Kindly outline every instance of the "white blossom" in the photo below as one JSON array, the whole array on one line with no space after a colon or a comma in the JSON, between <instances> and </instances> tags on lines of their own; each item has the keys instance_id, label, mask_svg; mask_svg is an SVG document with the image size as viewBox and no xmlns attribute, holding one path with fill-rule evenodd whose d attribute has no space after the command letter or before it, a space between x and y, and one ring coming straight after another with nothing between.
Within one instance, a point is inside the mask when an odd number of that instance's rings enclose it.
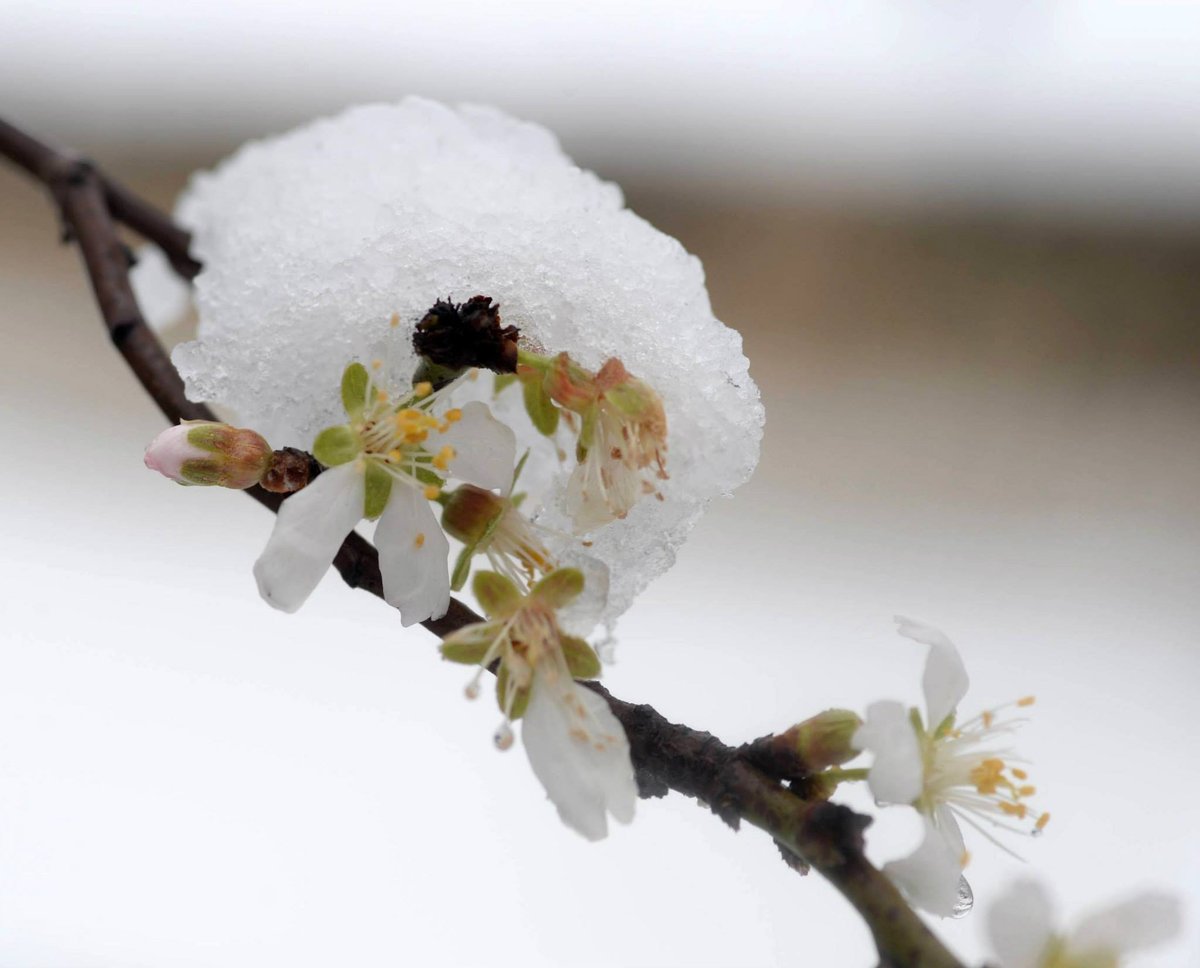
<instances>
[{"instance_id":1,"label":"white blossom","mask_svg":"<svg viewBox=\"0 0 1200 968\"><path fill-rule=\"evenodd\" d=\"M1178 898L1159 892L1143 893L1094 913L1066 932L1056 929L1053 905L1045 889L1035 880L1020 880L997 900L989 912L988 931L1000 968L1120 968L1130 954L1168 941L1181 930L1181 913Z\"/></svg>"},{"instance_id":2,"label":"white blossom","mask_svg":"<svg viewBox=\"0 0 1200 968\"><path fill-rule=\"evenodd\" d=\"M925 837L913 856L885 865L885 870L917 905L944 918L962 911L961 874L969 859L959 822L970 824L997 844L984 825L1025 833L1040 832L1050 816L1031 807L1028 799L1036 793L1025 770L996 741L1007 737L1022 720L1001 715L1011 709L1031 706L1032 696L960 721L957 708L970 682L956 647L941 631L910 619L897 617L900 634L930 647L922 679L926 715L893 700L873 703L854 739L855 747L875 754L867 779L873 795L879 803L911 805L920 812L925 823Z\"/></svg>"},{"instance_id":3,"label":"white blossom","mask_svg":"<svg viewBox=\"0 0 1200 968\"><path fill-rule=\"evenodd\" d=\"M504 719L494 738L502 750L512 745L511 721L522 721L521 737L531 766L564 823L591 841L606 837L608 815L625 824L633 821L637 794L627 737L620 723L600 696L575 681L597 677L601 663L586 642L561 630L557 613L580 595L586 581L578 569L562 568L550 573L525 594L507 578L495 572L476 573L474 591L489 620L458 630L444 641L441 652L448 660L478 665L477 674L466 689L472 699L479 693L479 679L490 664L498 662L497 697Z\"/></svg>"},{"instance_id":4,"label":"white blossom","mask_svg":"<svg viewBox=\"0 0 1200 968\"><path fill-rule=\"evenodd\" d=\"M269 543L253 569L262 595L274 607L291 612L300 607L323 577L345 537L362 518L379 519L375 534L385 599L400 610L403 625L443 616L449 607L448 542L428 502L439 497L448 476L490 488L501 488L510 481L515 449L512 432L493 418L485 405L475 402L460 408L447 408L446 394L423 385L395 398L369 378L365 368L355 363L344 372L342 396L350 423L326 428L312 444L315 457L330 468L282 503Z\"/></svg>"}]
</instances>

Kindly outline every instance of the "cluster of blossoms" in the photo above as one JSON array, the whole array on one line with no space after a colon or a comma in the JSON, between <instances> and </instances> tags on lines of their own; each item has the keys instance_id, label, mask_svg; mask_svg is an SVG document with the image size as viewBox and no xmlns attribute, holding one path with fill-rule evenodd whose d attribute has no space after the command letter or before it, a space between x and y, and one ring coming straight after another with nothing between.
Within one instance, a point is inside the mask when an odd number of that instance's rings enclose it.
<instances>
[{"instance_id":1,"label":"cluster of blossoms","mask_svg":"<svg viewBox=\"0 0 1200 968\"><path fill-rule=\"evenodd\" d=\"M374 522L384 594L407 625L441 617L468 578L487 620L454 631L440 647L446 660L478 667L465 692L476 699L485 671L494 672L501 718L494 743L509 749L517 722L530 764L566 824L590 840L606 836L609 818L630 822L637 798L628 740L606 701L585 683L602 672L586 634L616 618L651 579L665 570L706 503L743 483L756 463L764 415L737 336L713 318L698 261L623 207L619 191L573 165L547 133L482 107L451 108L412 98L398 105L362 108L245 149L215 172L195 179L178 212L205 267L196 283L199 336L173 356L193 399L213 399L238 411L257 431L200 421L169 429L147 448L146 464L181 483L289 492L254 574L264 600L290 613L300 607L323 577L342 542L364 520ZM967 718L957 713L969 681L955 646L938 630L902 618L899 632L929 648L923 679L925 711L892 700L871 704L864 716L832 709L774 738L797 763L807 796L829 796L842 782L865 780L878 804L915 809L925 825L920 847L884 869L915 905L944 918L971 907L963 823L998 844L992 830L1036 834L1049 822L1023 764L1005 745L1032 697ZM1125 953L1171 932L1179 915L1163 898L1139 899L1064 935L1051 928L1048 901L1034 884L997 903L991 929L1005 968L1114 968ZM411 342L390 346L376 322L389 316L415 321ZM504 325L491 297L429 303L432 293L491 291L520 326ZM495 394L480 400L478 369L495 372ZM867 769L844 766L863 752L874 757ZM266 438L311 449L271 449ZM335 216L312 219L312 203ZM462 547L451 568L450 540Z\"/></svg>"},{"instance_id":2,"label":"cluster of blossoms","mask_svg":"<svg viewBox=\"0 0 1200 968\"><path fill-rule=\"evenodd\" d=\"M448 611L451 590L463 587L477 556L493 569L476 573L473 589L489 620L460 629L442 643L445 658L481 667L466 694L479 695L479 675L494 664L503 719L495 744L505 750L513 743L512 721L523 720L522 738L532 766L566 824L592 840L607 835L606 816L630 822L637 797L627 739L604 699L575 681L598 678L601 662L586 640L563 629L594 626L607 590L607 570L584 553L582 540L534 524L519 510L524 495L513 493L527 455L516 461L515 434L480 401L449 405L457 384L475 375L468 362L515 369L517 331L499 326L499 313L484 296L460 307L439 301L433 313L441 343L430 343L429 315L417 326L415 344L427 350L418 380L400 393L388 392L383 360L347 365L340 384L345 421L318 432L310 448L317 474L282 503L268 544L253 568L261 596L274 607L292 613L304 603L328 569L343 541L362 520L373 521L385 600L400 610L403 625L439 619ZM521 378L544 369L549 406L577 416L577 531L592 531L625 515L638 500L656 491L627 483L653 461L656 473L665 477L666 420L656 393L612 358L595 375L572 363L565 352L552 359L525 352ZM181 483L244 488L264 482L281 455L257 432L202 421L168 429L146 448L146 465ZM463 544L452 574L448 569L449 537ZM445 331L455 321L467 331L450 340ZM614 441L621 441L632 458L623 459ZM464 356L464 342L484 348ZM480 305L491 324L480 323Z\"/></svg>"}]
</instances>

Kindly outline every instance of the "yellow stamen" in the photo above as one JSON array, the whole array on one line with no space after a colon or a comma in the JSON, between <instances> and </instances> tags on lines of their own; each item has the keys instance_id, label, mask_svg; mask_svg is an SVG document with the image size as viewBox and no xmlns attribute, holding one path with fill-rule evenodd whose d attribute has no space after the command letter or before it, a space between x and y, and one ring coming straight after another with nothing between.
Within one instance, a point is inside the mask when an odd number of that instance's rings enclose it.
<instances>
[{"instance_id":1,"label":"yellow stamen","mask_svg":"<svg viewBox=\"0 0 1200 968\"><path fill-rule=\"evenodd\" d=\"M390 326L394 328L398 326L400 322L400 318L399 314L394 312L390 318Z\"/></svg>"},{"instance_id":2,"label":"yellow stamen","mask_svg":"<svg viewBox=\"0 0 1200 968\"><path fill-rule=\"evenodd\" d=\"M414 546L418 549L422 548L425 542L425 534L419 532L415 537L414 542Z\"/></svg>"},{"instance_id":3,"label":"yellow stamen","mask_svg":"<svg viewBox=\"0 0 1200 968\"><path fill-rule=\"evenodd\" d=\"M1023 780L1027 779L1028 774L1024 771L1014 767L1011 771L1014 777L1019 780Z\"/></svg>"},{"instance_id":4,"label":"yellow stamen","mask_svg":"<svg viewBox=\"0 0 1200 968\"><path fill-rule=\"evenodd\" d=\"M444 471L448 469L449 462L454 459L456 453L454 447L447 445L442 447L438 454L434 458L432 462L434 467Z\"/></svg>"},{"instance_id":5,"label":"yellow stamen","mask_svg":"<svg viewBox=\"0 0 1200 968\"><path fill-rule=\"evenodd\" d=\"M1026 785L1019 788L1017 792L1019 796L1025 797L1034 796L1036 792L1035 786L1031 785Z\"/></svg>"},{"instance_id":6,"label":"yellow stamen","mask_svg":"<svg viewBox=\"0 0 1200 968\"><path fill-rule=\"evenodd\" d=\"M1050 819L1050 813L1044 811L1040 816L1036 822L1035 829L1039 831L1044 829Z\"/></svg>"},{"instance_id":7,"label":"yellow stamen","mask_svg":"<svg viewBox=\"0 0 1200 968\"><path fill-rule=\"evenodd\" d=\"M1001 801L998 805L1001 811L1007 815L1014 816L1020 819L1024 819L1027 813L1027 808L1025 804L1021 803L1012 803L1005 801Z\"/></svg>"},{"instance_id":8,"label":"yellow stamen","mask_svg":"<svg viewBox=\"0 0 1200 968\"><path fill-rule=\"evenodd\" d=\"M982 714L982 720L985 728L989 728L992 726L994 719L994 714L990 711L984 711Z\"/></svg>"},{"instance_id":9,"label":"yellow stamen","mask_svg":"<svg viewBox=\"0 0 1200 968\"><path fill-rule=\"evenodd\" d=\"M424 497L428 500L435 500L441 495L441 489L436 485L425 485L424 492Z\"/></svg>"},{"instance_id":10,"label":"yellow stamen","mask_svg":"<svg viewBox=\"0 0 1200 968\"><path fill-rule=\"evenodd\" d=\"M402 452L398 449L394 449L389 452L388 456L390 460L398 462L402 457Z\"/></svg>"},{"instance_id":11,"label":"yellow stamen","mask_svg":"<svg viewBox=\"0 0 1200 968\"><path fill-rule=\"evenodd\" d=\"M377 389L376 392L376 399L381 403L386 403L388 399L388 394L383 389Z\"/></svg>"},{"instance_id":12,"label":"yellow stamen","mask_svg":"<svg viewBox=\"0 0 1200 968\"><path fill-rule=\"evenodd\" d=\"M1022 707L1027 707L1033 705L1036 700L1036 696L1026 696L1017 701L1017 706Z\"/></svg>"},{"instance_id":13,"label":"yellow stamen","mask_svg":"<svg viewBox=\"0 0 1200 968\"><path fill-rule=\"evenodd\" d=\"M372 360L371 365L373 369L378 370L382 367L382 360L377 358Z\"/></svg>"},{"instance_id":14,"label":"yellow stamen","mask_svg":"<svg viewBox=\"0 0 1200 968\"><path fill-rule=\"evenodd\" d=\"M453 423L459 421L462 417L462 410L459 408L453 408L445 412L444 416L446 421Z\"/></svg>"},{"instance_id":15,"label":"yellow stamen","mask_svg":"<svg viewBox=\"0 0 1200 968\"><path fill-rule=\"evenodd\" d=\"M990 758L982 761L970 774L970 778L979 792L985 795L994 795L1001 784L1005 782L1002 773L1004 766L1002 759Z\"/></svg>"},{"instance_id":16,"label":"yellow stamen","mask_svg":"<svg viewBox=\"0 0 1200 968\"><path fill-rule=\"evenodd\" d=\"M421 381L414 386L414 395L420 398L428 396L433 392L432 384L428 381Z\"/></svg>"}]
</instances>

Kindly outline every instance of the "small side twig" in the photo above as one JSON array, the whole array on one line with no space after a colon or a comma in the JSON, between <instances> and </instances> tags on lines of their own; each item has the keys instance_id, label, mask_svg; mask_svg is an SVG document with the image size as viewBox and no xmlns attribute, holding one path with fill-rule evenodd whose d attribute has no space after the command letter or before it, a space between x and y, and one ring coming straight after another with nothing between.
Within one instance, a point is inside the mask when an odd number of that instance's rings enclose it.
<instances>
[{"instance_id":1,"label":"small side twig","mask_svg":"<svg viewBox=\"0 0 1200 968\"><path fill-rule=\"evenodd\" d=\"M662 796L672 789L703 802L735 830L744 821L765 831L784 850L821 873L851 902L871 930L883 965L893 968L964 968L938 940L908 906L891 882L864 857L862 834L870 819L822 799L806 799L712 735L670 722L649 705L634 705L612 696L602 685L590 684L607 701L627 732L642 797ZM59 208L67 237L77 242L110 338L146 391L171 423L184 419L216 419L210 408L187 400L181 379L141 314L129 282L129 254L116 229L117 219L161 248L181 277L193 279L202 267L188 252L189 235L156 209L106 177L84 159L54 149L0 119L0 152L48 188ZM333 561L346 583L383 598L377 551L362 537L351 533ZM453 599L446 617L421 624L440 638L481 618L463 603ZM278 510L284 496L255 487L246 492L271 510Z\"/></svg>"}]
</instances>

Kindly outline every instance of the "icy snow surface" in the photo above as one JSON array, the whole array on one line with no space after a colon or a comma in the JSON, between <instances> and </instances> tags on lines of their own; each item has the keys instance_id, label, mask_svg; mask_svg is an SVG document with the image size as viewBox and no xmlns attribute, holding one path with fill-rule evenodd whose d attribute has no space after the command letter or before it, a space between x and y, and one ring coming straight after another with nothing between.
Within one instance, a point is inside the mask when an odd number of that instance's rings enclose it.
<instances>
[{"instance_id":1,"label":"icy snow surface","mask_svg":"<svg viewBox=\"0 0 1200 968\"><path fill-rule=\"evenodd\" d=\"M669 479L662 488L665 501L642 500L627 517L594 533L592 551L612 569L609 622L631 605L634 596L667 567L707 502L745 482L758 460L764 413L737 335L712 316L700 261L625 207L620 189L573 165L547 130L480 105L453 108L411 97L398 104L361 106L272 139L249 143L211 172L197 174L179 204L178 216L194 233L194 253L206 267L196 281L199 337L173 354L192 399L223 403L277 446L309 447L317 430L343 420L337 387L346 362L383 356L396 383L406 383L415 363L409 342L413 325L439 296L459 301L481 293L499 301L503 318L551 352L565 350L593 369L613 354L661 393L669 422ZM496 410L515 427L520 444L531 446L529 482L544 481L538 520L554 528L566 525L559 501L573 458L560 465L553 446L534 432L519 406L519 388L508 389ZM486 373L462 392L487 397L492 378ZM394 312L403 322L394 330L387 323Z\"/></svg>"}]
</instances>

